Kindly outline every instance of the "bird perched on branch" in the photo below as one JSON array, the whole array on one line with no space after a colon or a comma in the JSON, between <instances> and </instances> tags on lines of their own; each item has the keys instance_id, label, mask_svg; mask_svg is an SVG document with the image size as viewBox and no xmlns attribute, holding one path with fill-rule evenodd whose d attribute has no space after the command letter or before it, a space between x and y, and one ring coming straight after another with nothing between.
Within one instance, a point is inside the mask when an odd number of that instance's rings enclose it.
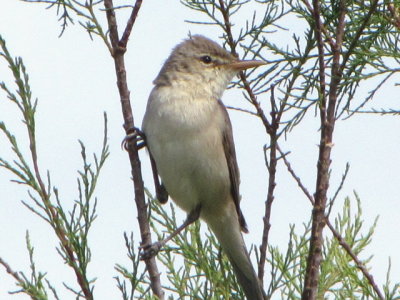
<instances>
[{"instance_id":1,"label":"bird perched on branch","mask_svg":"<svg viewBox=\"0 0 400 300\"><path fill-rule=\"evenodd\" d=\"M231 80L239 71L263 65L264 62L253 60L239 60L216 43L200 35L194 35L176 46L162 68L154 82L155 86L150 94L142 128L147 146L162 183L159 187L165 189L177 205L189 214L187 219L181 227L177 229L176 234L185 227L199 218L205 221L217 238L228 257L239 282L249 300L264 300L264 292L250 260L241 232L248 232L246 222L240 208L239 173L236 157L231 124L226 108L221 101L221 97ZM165 240L146 247L156 252L165 244Z\"/></svg>"}]
</instances>

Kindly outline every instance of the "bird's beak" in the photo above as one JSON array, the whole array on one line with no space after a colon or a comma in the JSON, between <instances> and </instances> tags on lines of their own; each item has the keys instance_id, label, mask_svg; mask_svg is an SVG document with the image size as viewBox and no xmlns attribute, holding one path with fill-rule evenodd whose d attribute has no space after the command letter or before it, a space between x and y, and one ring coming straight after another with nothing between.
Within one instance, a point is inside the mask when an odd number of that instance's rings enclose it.
<instances>
[{"instance_id":1,"label":"bird's beak","mask_svg":"<svg viewBox=\"0 0 400 300\"><path fill-rule=\"evenodd\" d=\"M245 70L249 68L254 68L266 64L266 62L257 60L239 60L228 64L227 66L233 69L238 71Z\"/></svg>"}]
</instances>

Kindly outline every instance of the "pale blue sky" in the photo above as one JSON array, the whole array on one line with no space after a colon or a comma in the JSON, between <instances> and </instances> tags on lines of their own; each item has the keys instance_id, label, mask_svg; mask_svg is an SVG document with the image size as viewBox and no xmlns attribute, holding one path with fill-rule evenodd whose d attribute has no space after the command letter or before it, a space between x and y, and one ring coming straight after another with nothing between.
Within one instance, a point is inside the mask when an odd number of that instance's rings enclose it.
<instances>
[{"instance_id":1,"label":"pale blue sky","mask_svg":"<svg viewBox=\"0 0 400 300\"><path fill-rule=\"evenodd\" d=\"M89 152L99 151L102 141L103 111L107 111L109 122L109 139L111 155L102 173L97 191L98 202L98 217L94 224L90 240L93 257L89 273L98 277L95 290L96 299L119 299L119 293L112 278L116 275L114 263L127 263L123 232L133 230L139 240L127 154L119 148L123 136L121 111L115 81L114 66L107 50L99 39L92 41L80 26L69 26L62 38L58 38L60 27L54 10L45 10L43 5L35 5L13 0L3 0L0 16L0 32L13 55L22 56L29 73L34 97L39 98L37 123L39 158L43 174L48 169L65 205L69 206L76 197L76 171L81 165L78 139L84 141ZM400 162L397 152L400 142L398 117L363 116L337 123L333 153L332 189L336 188L346 163L350 162L351 168L344 189L336 203L336 211L341 209L344 197L356 190L361 198L365 223L370 226L378 214L380 218L373 241L362 258L373 255L371 271L379 285L384 282L389 255L392 259L392 282L400 281L400 240L397 229L400 216L398 191ZM187 24L184 20L197 18L197 14L175 1L145 1L132 33L126 59L129 86L137 125L141 124L148 95L152 87L152 82L173 46L187 36L188 32L203 34L217 41L219 33L216 28ZM62 281L73 282L72 271L64 266L55 249L55 237L49 226L23 206L19 200L28 199L25 187L10 183L11 175L0 168L0 255L16 270L28 271L28 256L25 247L25 231L29 230L36 255L37 269L48 273L47 278L63 291ZM245 236L247 244L260 242L267 178L262 151L266 138L259 121L243 113L231 112L242 183L241 187L243 210L249 224L250 234ZM271 243L286 248L289 225L295 223L301 232L301 223L308 220L311 208L307 199L301 194L285 169L281 166L278 173L276 195L272 216ZM285 150L292 151L290 157L293 166L310 190L314 190L319 133L317 120L311 114L304 123L295 129L284 146ZM26 147L26 135L20 122L21 118L11 104L4 100L5 94L0 92L0 120L5 120ZM385 90L376 97L373 107L398 107L399 89L391 82ZM27 296L9 296L6 291L15 290L14 282L0 266L0 299L27 299ZM229 91L223 97L224 103L239 106L244 103L240 92ZM4 61L0 60L0 81L13 82ZM151 187L151 178L147 157L143 151L142 158L146 184ZM0 157L13 158L4 138L0 135ZM61 299L73 299L71 293L62 291ZM285 40L279 36L275 39L284 45Z\"/></svg>"}]
</instances>

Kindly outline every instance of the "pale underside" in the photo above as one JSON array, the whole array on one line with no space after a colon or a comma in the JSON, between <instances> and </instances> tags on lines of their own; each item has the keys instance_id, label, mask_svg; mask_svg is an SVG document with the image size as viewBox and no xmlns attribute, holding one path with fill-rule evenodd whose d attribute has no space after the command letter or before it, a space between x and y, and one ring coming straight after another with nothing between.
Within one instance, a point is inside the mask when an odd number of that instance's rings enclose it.
<instances>
[{"instance_id":1,"label":"pale underside","mask_svg":"<svg viewBox=\"0 0 400 300\"><path fill-rule=\"evenodd\" d=\"M168 87L155 88L151 95L147 113L158 118L144 119L143 128L146 135L149 148L156 162L158 171L170 195L177 205L189 213L202 203L201 213L202 217L215 211L220 211L229 199L230 191L230 185L229 172L222 143L222 133L225 125L223 116L217 100L208 98L198 98L194 101L189 98L179 99L180 95L175 93L172 97L168 97Z\"/></svg>"}]
</instances>

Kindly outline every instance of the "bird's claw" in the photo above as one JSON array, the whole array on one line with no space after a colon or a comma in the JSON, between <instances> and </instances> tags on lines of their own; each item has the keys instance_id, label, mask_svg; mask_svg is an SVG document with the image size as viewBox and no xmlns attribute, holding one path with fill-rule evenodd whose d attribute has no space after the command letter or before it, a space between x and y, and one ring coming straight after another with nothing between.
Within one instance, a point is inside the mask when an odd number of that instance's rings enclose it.
<instances>
[{"instance_id":1,"label":"bird's claw","mask_svg":"<svg viewBox=\"0 0 400 300\"><path fill-rule=\"evenodd\" d=\"M139 128L135 127L129 129L127 134L121 143L121 147L127 151L128 151L129 143L133 142L137 143L138 148L140 149L145 146L145 135Z\"/></svg>"},{"instance_id":2,"label":"bird's claw","mask_svg":"<svg viewBox=\"0 0 400 300\"><path fill-rule=\"evenodd\" d=\"M163 246L163 243L162 243L158 241L154 243L152 243L152 244L139 247L140 251L139 255L141 260L144 260L152 258L152 257L156 256Z\"/></svg>"}]
</instances>

